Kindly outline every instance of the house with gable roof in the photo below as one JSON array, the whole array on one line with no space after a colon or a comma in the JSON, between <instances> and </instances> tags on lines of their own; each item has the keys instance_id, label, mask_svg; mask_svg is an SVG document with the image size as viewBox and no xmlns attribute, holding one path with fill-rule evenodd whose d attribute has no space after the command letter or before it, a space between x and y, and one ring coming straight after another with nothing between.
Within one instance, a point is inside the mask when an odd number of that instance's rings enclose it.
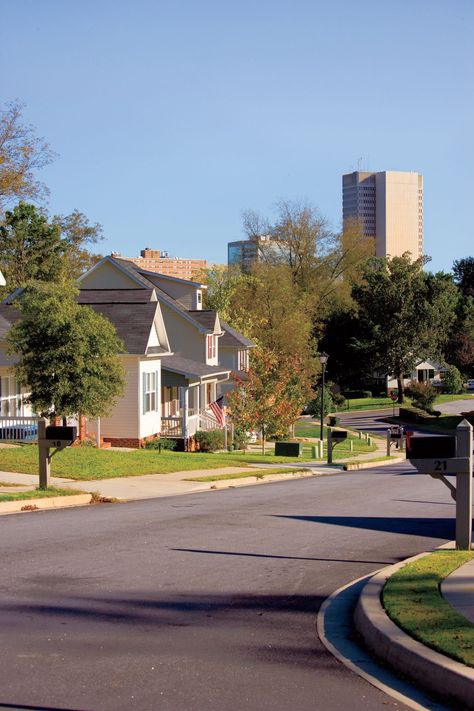
<instances>
[{"instance_id":1,"label":"house with gable roof","mask_svg":"<svg viewBox=\"0 0 474 711\"><path fill-rule=\"evenodd\" d=\"M143 270L132 262L113 256L106 256L78 279L79 294L78 302L89 306L112 322L124 344L124 352L121 356L126 372L126 387L123 397L118 401L109 417L101 418L100 423L88 422L88 432L102 440L117 446L142 446L146 440L160 436L174 437L186 444L198 429L213 429L218 423L208 406L229 388L231 370L245 368L251 343L228 325L221 323L216 311L202 311L203 284ZM13 378L10 371L15 358L2 356L2 336L18 315L8 298L0 306L0 378ZM22 406L4 408L5 415L21 417L31 415L22 397L17 396L17 402ZM15 383L9 383L9 390L15 390Z\"/></svg>"}]
</instances>

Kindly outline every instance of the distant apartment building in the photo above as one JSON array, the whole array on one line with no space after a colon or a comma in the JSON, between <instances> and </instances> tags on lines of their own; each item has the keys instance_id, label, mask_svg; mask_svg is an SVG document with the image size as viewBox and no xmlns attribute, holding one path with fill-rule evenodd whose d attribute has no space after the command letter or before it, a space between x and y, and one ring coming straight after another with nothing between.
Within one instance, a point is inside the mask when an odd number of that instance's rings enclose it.
<instances>
[{"instance_id":1,"label":"distant apartment building","mask_svg":"<svg viewBox=\"0 0 474 711\"><path fill-rule=\"evenodd\" d=\"M228 243L228 266L239 266L243 273L249 273L253 264L269 256L272 250L272 240L274 246L275 242L271 235L263 235L245 240L235 241Z\"/></svg>"},{"instance_id":2,"label":"distant apartment building","mask_svg":"<svg viewBox=\"0 0 474 711\"><path fill-rule=\"evenodd\" d=\"M132 262L144 270L163 274L187 280L193 280L202 270L207 269L207 261L204 259L188 259L170 256L168 252L152 249L147 247L140 252L140 257L122 257Z\"/></svg>"},{"instance_id":3,"label":"distant apartment building","mask_svg":"<svg viewBox=\"0 0 474 711\"><path fill-rule=\"evenodd\" d=\"M423 255L423 175L413 172L399 172L395 171L369 172L356 171L342 176L343 202L343 221L353 218L359 220L365 235L375 238L375 246L376 256L400 256L405 252L410 252L414 260Z\"/></svg>"}]
</instances>

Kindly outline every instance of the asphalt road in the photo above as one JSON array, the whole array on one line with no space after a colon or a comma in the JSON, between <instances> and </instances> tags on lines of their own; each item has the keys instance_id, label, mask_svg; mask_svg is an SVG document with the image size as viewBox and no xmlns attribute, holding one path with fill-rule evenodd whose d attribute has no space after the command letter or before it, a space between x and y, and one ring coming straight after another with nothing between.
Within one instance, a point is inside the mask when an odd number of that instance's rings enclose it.
<instances>
[{"instance_id":1,"label":"asphalt road","mask_svg":"<svg viewBox=\"0 0 474 711\"><path fill-rule=\"evenodd\" d=\"M2 516L0 524L3 551L0 581L0 704L94 711L241 711L283 711L405 708L340 665L322 646L315 629L316 613L324 599L342 584L454 537L454 506L446 489L438 482L400 465L375 471L351 472L316 478L117 505L102 505L80 509Z\"/></svg>"}]
</instances>

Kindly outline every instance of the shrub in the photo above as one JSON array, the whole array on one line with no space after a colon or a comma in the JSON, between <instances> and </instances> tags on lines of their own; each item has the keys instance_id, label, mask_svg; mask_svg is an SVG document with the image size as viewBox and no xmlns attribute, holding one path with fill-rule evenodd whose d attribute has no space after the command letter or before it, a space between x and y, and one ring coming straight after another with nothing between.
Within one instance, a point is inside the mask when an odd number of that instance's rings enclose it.
<instances>
[{"instance_id":1,"label":"shrub","mask_svg":"<svg viewBox=\"0 0 474 711\"><path fill-rule=\"evenodd\" d=\"M462 392L463 388L463 380L462 376L460 372L456 366L449 366L448 371L444 375L443 382L443 387L445 392L453 394L458 394Z\"/></svg>"},{"instance_id":2,"label":"shrub","mask_svg":"<svg viewBox=\"0 0 474 711\"><path fill-rule=\"evenodd\" d=\"M145 442L145 449L152 449L157 450L160 452L163 450L167 450L172 451L176 449L178 444L176 440L166 438L162 437L157 439L149 440Z\"/></svg>"},{"instance_id":3,"label":"shrub","mask_svg":"<svg viewBox=\"0 0 474 711\"><path fill-rule=\"evenodd\" d=\"M348 390L344 392L344 395L347 400L353 399L364 398L371 398L372 396L372 391L366 390Z\"/></svg>"},{"instance_id":4,"label":"shrub","mask_svg":"<svg viewBox=\"0 0 474 711\"><path fill-rule=\"evenodd\" d=\"M344 396L341 392L332 392L332 398L335 406L338 407L342 407L344 406L346 402L346 398Z\"/></svg>"},{"instance_id":5,"label":"shrub","mask_svg":"<svg viewBox=\"0 0 474 711\"><path fill-rule=\"evenodd\" d=\"M321 413L321 393L323 389L319 388L316 397L312 400L311 400L306 409L308 413L314 417L320 417ZM330 412L334 412L334 404L332 394L330 390L325 388L324 397L324 417Z\"/></svg>"},{"instance_id":6,"label":"shrub","mask_svg":"<svg viewBox=\"0 0 474 711\"><path fill-rule=\"evenodd\" d=\"M427 382L420 382L412 380L407 388L407 392L411 398L414 406L427 412L431 411L434 402L437 396L437 394L433 386Z\"/></svg>"},{"instance_id":7,"label":"shrub","mask_svg":"<svg viewBox=\"0 0 474 711\"><path fill-rule=\"evenodd\" d=\"M205 452L213 452L224 447L225 440L224 431L220 429L213 429L215 430L203 431L197 431L195 434L195 439L199 446L199 450Z\"/></svg>"}]
</instances>

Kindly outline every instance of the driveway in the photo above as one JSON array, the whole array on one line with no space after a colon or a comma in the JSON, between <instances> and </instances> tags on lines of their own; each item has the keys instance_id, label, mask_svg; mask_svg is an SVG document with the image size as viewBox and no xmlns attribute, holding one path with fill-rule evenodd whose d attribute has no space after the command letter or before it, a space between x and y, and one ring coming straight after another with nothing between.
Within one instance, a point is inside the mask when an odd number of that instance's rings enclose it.
<instances>
[{"instance_id":1,"label":"driveway","mask_svg":"<svg viewBox=\"0 0 474 711\"><path fill-rule=\"evenodd\" d=\"M469 412L474 410L474 397L470 396L472 397L466 399L438 404L436 402L434 407L444 413L448 414L457 415L463 412Z\"/></svg>"}]
</instances>

